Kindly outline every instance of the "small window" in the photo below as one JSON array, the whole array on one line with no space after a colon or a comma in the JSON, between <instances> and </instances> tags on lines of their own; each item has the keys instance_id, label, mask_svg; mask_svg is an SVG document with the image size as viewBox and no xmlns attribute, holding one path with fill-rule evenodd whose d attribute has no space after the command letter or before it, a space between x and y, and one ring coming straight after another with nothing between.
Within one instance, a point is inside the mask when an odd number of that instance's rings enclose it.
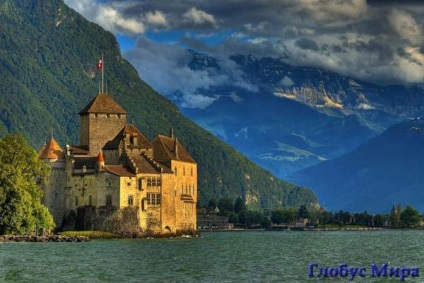
<instances>
[{"instance_id":1,"label":"small window","mask_svg":"<svg viewBox=\"0 0 424 283\"><path fill-rule=\"evenodd\" d=\"M127 186L131 186L131 182L127 182Z\"/></svg>"},{"instance_id":2,"label":"small window","mask_svg":"<svg viewBox=\"0 0 424 283\"><path fill-rule=\"evenodd\" d=\"M161 203L161 195L160 194L156 194L156 205L160 205Z\"/></svg>"},{"instance_id":3,"label":"small window","mask_svg":"<svg viewBox=\"0 0 424 283\"><path fill-rule=\"evenodd\" d=\"M89 206L92 206L92 197L93 196L89 195Z\"/></svg>"},{"instance_id":4,"label":"small window","mask_svg":"<svg viewBox=\"0 0 424 283\"><path fill-rule=\"evenodd\" d=\"M77 201L79 201L77 196L75 196L75 206L78 206L79 204L79 202Z\"/></svg>"},{"instance_id":5,"label":"small window","mask_svg":"<svg viewBox=\"0 0 424 283\"><path fill-rule=\"evenodd\" d=\"M128 196L128 205L131 206L133 205L133 196Z\"/></svg>"},{"instance_id":6,"label":"small window","mask_svg":"<svg viewBox=\"0 0 424 283\"><path fill-rule=\"evenodd\" d=\"M193 177L193 168L191 168L191 177Z\"/></svg>"},{"instance_id":7,"label":"small window","mask_svg":"<svg viewBox=\"0 0 424 283\"><path fill-rule=\"evenodd\" d=\"M143 189L142 184L142 179L140 179L142 178L138 179L138 190L142 191L141 190Z\"/></svg>"},{"instance_id":8,"label":"small window","mask_svg":"<svg viewBox=\"0 0 424 283\"><path fill-rule=\"evenodd\" d=\"M176 166L174 170L176 177L177 175L177 167Z\"/></svg>"},{"instance_id":9,"label":"small window","mask_svg":"<svg viewBox=\"0 0 424 283\"><path fill-rule=\"evenodd\" d=\"M112 196L108 195L106 197L106 206L112 206Z\"/></svg>"},{"instance_id":10,"label":"small window","mask_svg":"<svg viewBox=\"0 0 424 283\"><path fill-rule=\"evenodd\" d=\"M184 177L186 173L185 168L184 166L183 168L183 175Z\"/></svg>"}]
</instances>

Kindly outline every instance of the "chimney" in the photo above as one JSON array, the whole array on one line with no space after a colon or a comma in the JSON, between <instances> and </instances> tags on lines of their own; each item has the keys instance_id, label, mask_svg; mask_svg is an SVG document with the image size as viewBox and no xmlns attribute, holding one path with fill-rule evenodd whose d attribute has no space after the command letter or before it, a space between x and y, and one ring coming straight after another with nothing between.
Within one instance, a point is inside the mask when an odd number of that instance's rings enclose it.
<instances>
[{"instance_id":1,"label":"chimney","mask_svg":"<svg viewBox=\"0 0 424 283\"><path fill-rule=\"evenodd\" d=\"M169 135L171 139L172 138L173 140L174 136L173 128L171 126L170 131Z\"/></svg>"},{"instance_id":2,"label":"chimney","mask_svg":"<svg viewBox=\"0 0 424 283\"><path fill-rule=\"evenodd\" d=\"M132 137L132 144L135 146L139 145L138 144L138 136L135 132Z\"/></svg>"},{"instance_id":3,"label":"chimney","mask_svg":"<svg viewBox=\"0 0 424 283\"><path fill-rule=\"evenodd\" d=\"M178 154L178 140L176 137L174 140L174 152L177 159L179 159Z\"/></svg>"}]
</instances>

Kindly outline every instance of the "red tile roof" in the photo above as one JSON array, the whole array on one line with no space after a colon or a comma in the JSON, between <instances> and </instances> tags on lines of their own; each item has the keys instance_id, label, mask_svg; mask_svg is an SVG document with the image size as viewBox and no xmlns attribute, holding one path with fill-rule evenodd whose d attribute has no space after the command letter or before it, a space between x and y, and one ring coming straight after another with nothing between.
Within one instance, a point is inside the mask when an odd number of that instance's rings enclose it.
<instances>
[{"instance_id":1,"label":"red tile roof","mask_svg":"<svg viewBox=\"0 0 424 283\"><path fill-rule=\"evenodd\" d=\"M51 138L48 143L44 145L40 151L39 156L40 159L64 159L65 155L64 152L57 142L52 138Z\"/></svg>"},{"instance_id":2,"label":"red tile roof","mask_svg":"<svg viewBox=\"0 0 424 283\"><path fill-rule=\"evenodd\" d=\"M165 173L173 173L171 169L151 159L145 155L144 154L140 154L137 152L128 151L127 153L130 158L135 164L135 165L138 169L138 173L158 174L162 172Z\"/></svg>"},{"instance_id":3,"label":"red tile roof","mask_svg":"<svg viewBox=\"0 0 424 283\"><path fill-rule=\"evenodd\" d=\"M80 114L93 113L119 114L126 114L127 112L117 103L115 101L110 95L106 94L102 93L104 94L98 94L84 109L80 111Z\"/></svg>"},{"instance_id":4,"label":"red tile roof","mask_svg":"<svg viewBox=\"0 0 424 283\"><path fill-rule=\"evenodd\" d=\"M122 177L135 177L136 175L132 173L129 169L121 165L107 165L105 168L106 171L112 174Z\"/></svg>"},{"instance_id":5,"label":"red tile roof","mask_svg":"<svg viewBox=\"0 0 424 283\"><path fill-rule=\"evenodd\" d=\"M193 163L196 163L189 153L188 153L177 139L166 136L160 135L154 139L152 143L154 150L154 159L160 162L172 160L176 160ZM177 145L177 153L175 150L175 145Z\"/></svg>"},{"instance_id":6,"label":"red tile roof","mask_svg":"<svg viewBox=\"0 0 424 283\"><path fill-rule=\"evenodd\" d=\"M135 135L136 134L137 136L137 146L132 146L137 148L148 149L152 148L152 145L147 139L135 126L131 124L127 124L117 135L115 138L107 142L103 149L107 150L114 149L118 149L121 143L128 133L130 137Z\"/></svg>"}]
</instances>

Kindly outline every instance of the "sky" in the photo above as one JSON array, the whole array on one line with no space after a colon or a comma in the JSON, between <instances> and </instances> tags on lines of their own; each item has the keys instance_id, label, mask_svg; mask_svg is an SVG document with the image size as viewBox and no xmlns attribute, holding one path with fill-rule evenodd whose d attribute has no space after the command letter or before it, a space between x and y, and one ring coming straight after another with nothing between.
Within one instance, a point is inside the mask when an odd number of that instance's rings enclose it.
<instances>
[{"instance_id":1,"label":"sky","mask_svg":"<svg viewBox=\"0 0 424 283\"><path fill-rule=\"evenodd\" d=\"M93 22L116 35L124 57L134 65L142 78L160 93L167 95L177 91L183 94L183 107L201 107L210 103L209 98L199 94L197 89L211 87L228 82L236 82L248 88L254 87L244 82L240 72L229 57L235 54L250 54L258 58L265 57L277 58L296 66L317 67L368 82L384 85L391 84L423 84L424 77L424 1L360 0L196 0L65 0L66 4ZM189 59L188 48L216 57L224 68L221 74L190 70L187 65Z\"/></svg>"}]
</instances>

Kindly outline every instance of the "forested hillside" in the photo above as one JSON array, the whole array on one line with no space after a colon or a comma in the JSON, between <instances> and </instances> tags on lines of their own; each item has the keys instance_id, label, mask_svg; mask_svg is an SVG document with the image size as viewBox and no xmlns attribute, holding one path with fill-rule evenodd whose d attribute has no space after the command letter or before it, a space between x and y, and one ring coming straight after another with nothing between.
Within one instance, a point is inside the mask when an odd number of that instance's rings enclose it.
<instances>
[{"instance_id":1,"label":"forested hillside","mask_svg":"<svg viewBox=\"0 0 424 283\"><path fill-rule=\"evenodd\" d=\"M274 178L269 172L256 165L227 145L183 116L173 104L142 81L135 70L122 56L117 42L114 36L97 25L89 22L68 7L60 0L45 1L29 0L0 0L0 137L10 132L22 132L36 149L40 148L46 138L53 134L62 145L78 143L79 127L78 113L99 91L100 74L95 67L100 55L104 53L105 63L105 70L108 92L129 112L129 122L133 122L150 139L159 134L166 134L172 126L176 135L198 163L199 175L200 205L204 204L211 198L227 197L234 199L239 196L243 197L251 208L272 208L280 206L295 206L317 202L315 194L308 189L295 186Z\"/></svg>"}]
</instances>

